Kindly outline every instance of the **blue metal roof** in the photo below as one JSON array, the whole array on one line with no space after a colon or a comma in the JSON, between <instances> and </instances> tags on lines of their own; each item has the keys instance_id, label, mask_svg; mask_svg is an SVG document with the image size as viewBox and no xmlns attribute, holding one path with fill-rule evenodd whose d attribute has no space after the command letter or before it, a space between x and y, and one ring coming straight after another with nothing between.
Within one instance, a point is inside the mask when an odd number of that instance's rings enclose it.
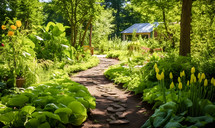
<instances>
[{"instance_id":1,"label":"blue metal roof","mask_svg":"<svg viewBox=\"0 0 215 128\"><path fill-rule=\"evenodd\" d=\"M156 22L152 24L148 23L137 23L131 26L125 30L120 33L133 33L134 30L136 30L136 33L149 33L153 31L153 28L158 26L159 24L160 23Z\"/></svg>"}]
</instances>

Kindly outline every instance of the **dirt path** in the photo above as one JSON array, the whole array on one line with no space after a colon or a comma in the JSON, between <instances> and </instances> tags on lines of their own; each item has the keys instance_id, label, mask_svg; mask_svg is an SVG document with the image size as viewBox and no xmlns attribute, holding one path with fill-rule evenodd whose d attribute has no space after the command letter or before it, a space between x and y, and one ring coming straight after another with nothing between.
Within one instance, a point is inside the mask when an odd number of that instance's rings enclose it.
<instances>
[{"instance_id":1,"label":"dirt path","mask_svg":"<svg viewBox=\"0 0 215 128\"><path fill-rule=\"evenodd\" d=\"M110 59L99 57L100 61L99 65L93 68L80 72L74 76L73 75L72 80L82 84L86 86L91 94L96 98L96 109L92 110L91 111L88 118L85 123L80 127L85 128L140 128L145 121L151 116L152 112L151 108L146 104L141 102L141 96L131 94L122 89L120 86L116 85L113 84L113 82L105 78L103 74L104 70L108 68L110 66L119 63L118 61L114 59Z\"/></svg>"}]
</instances>

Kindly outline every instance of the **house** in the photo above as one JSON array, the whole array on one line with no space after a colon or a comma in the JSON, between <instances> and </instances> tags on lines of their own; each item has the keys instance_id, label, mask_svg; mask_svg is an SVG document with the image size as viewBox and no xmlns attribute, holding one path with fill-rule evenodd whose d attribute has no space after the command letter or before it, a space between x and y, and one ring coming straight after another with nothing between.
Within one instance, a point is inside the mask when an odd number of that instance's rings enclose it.
<instances>
[{"instance_id":1,"label":"house","mask_svg":"<svg viewBox=\"0 0 215 128\"><path fill-rule=\"evenodd\" d=\"M153 37L153 33L155 37L157 36L157 32L153 32L153 29L159 25L159 23L157 22L152 23L154 24L146 23L137 23L133 25L121 32L123 36L123 40L127 40L130 36L130 39L134 31L136 31L136 35L138 36L141 35L142 37L151 38Z\"/></svg>"}]
</instances>

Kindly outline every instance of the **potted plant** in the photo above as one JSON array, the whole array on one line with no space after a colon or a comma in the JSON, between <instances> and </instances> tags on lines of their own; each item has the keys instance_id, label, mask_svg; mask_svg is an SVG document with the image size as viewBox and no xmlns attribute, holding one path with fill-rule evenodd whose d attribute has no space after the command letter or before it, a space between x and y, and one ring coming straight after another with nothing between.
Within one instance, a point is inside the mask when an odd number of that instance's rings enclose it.
<instances>
[{"instance_id":1,"label":"potted plant","mask_svg":"<svg viewBox=\"0 0 215 128\"><path fill-rule=\"evenodd\" d=\"M13 21L9 20L5 21L8 23L6 25L2 25L1 28L6 32L3 35L4 48L1 55L3 55L4 60L7 64L10 70L11 75L10 76L10 80L14 81L13 82L13 86L15 87L18 83L18 86L23 86L23 85L25 82L25 75L28 70L32 70L29 67L32 61L35 57L34 47L35 47L33 42L27 37L27 31L22 29L22 25L21 21L14 19Z\"/></svg>"}]
</instances>

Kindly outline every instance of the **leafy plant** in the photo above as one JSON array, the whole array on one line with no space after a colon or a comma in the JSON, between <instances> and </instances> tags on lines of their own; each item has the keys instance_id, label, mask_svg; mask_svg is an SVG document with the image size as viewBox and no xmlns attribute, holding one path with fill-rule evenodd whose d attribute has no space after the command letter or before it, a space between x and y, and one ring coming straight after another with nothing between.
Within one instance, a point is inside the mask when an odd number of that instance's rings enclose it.
<instances>
[{"instance_id":1,"label":"leafy plant","mask_svg":"<svg viewBox=\"0 0 215 128\"><path fill-rule=\"evenodd\" d=\"M20 127L36 127L34 128L41 127L55 127L53 126L65 127L66 124L80 125L86 120L87 116L87 112L90 109L94 109L96 105L95 102L95 98L91 96L86 87L83 86L68 79L54 79L53 81L33 85L27 88L19 94L13 94L7 95L1 98L2 102L0 110L0 120L5 126Z\"/></svg>"},{"instance_id":2,"label":"leafy plant","mask_svg":"<svg viewBox=\"0 0 215 128\"><path fill-rule=\"evenodd\" d=\"M4 31L8 30L7 33L7 35L3 35L4 37L3 41L7 43L3 49L1 56L3 57L3 59L8 66L10 70L10 78L13 82L12 81L12 85L16 86L16 78L25 77L25 78L31 74L32 76L33 74L35 78L36 77L35 74L34 66L30 66L34 64L33 62L35 62L35 54L34 50L35 46L33 42L27 38L27 31L22 29L21 25L22 25L21 21L14 19L14 21L8 20L8 24L3 28Z\"/></svg>"}]
</instances>

